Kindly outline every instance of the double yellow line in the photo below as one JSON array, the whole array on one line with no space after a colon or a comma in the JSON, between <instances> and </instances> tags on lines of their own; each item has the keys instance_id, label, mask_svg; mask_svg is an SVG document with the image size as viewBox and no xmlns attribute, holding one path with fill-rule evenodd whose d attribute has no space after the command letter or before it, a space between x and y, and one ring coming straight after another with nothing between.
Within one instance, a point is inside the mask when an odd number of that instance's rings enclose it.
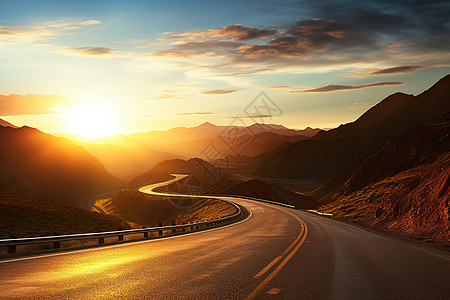
<instances>
[{"instance_id":1,"label":"double yellow line","mask_svg":"<svg viewBox=\"0 0 450 300\"><path fill-rule=\"evenodd\" d=\"M282 260L274 270L262 281L259 284L245 299L246 300L252 299L268 285L273 278L275 278L282 269L300 248L304 242L306 238L307 234L307 227L303 220L301 220L298 216L284 210L278 209L295 217L301 226L301 230L299 234L296 238L290 245L281 255L277 257L258 273L252 278L256 279L260 278L271 269L275 265L281 260Z\"/></svg>"}]
</instances>

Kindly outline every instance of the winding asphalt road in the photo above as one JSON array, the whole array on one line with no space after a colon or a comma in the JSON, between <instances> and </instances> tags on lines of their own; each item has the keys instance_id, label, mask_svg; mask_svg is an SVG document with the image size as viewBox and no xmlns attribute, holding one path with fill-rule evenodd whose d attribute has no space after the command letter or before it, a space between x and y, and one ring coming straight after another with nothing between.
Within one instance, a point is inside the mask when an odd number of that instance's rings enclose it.
<instances>
[{"instance_id":1,"label":"winding asphalt road","mask_svg":"<svg viewBox=\"0 0 450 300\"><path fill-rule=\"evenodd\" d=\"M153 299L423 299L450 299L450 254L432 248L375 234L356 227L312 214L270 204L237 198L229 197L227 198L246 207L253 213L246 220L221 228L162 239L141 241L86 249L25 257L0 259L0 298L65 298L88 299L102 298Z\"/></svg>"}]
</instances>

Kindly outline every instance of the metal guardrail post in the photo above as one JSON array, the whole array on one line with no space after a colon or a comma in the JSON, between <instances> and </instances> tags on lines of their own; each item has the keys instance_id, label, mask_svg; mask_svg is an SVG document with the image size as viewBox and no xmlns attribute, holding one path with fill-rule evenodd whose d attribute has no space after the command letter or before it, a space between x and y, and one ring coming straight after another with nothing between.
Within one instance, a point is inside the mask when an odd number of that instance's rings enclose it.
<instances>
[{"instance_id":1,"label":"metal guardrail post","mask_svg":"<svg viewBox=\"0 0 450 300\"><path fill-rule=\"evenodd\" d=\"M8 248L8 252L9 254L14 253L16 253L16 245L10 245Z\"/></svg>"},{"instance_id":2,"label":"metal guardrail post","mask_svg":"<svg viewBox=\"0 0 450 300\"><path fill-rule=\"evenodd\" d=\"M59 241L55 241L54 243L53 241L53 248L55 249L59 249L60 247L60 243ZM56 236L60 235L56 232L52 233Z\"/></svg>"},{"instance_id":3,"label":"metal guardrail post","mask_svg":"<svg viewBox=\"0 0 450 300\"><path fill-rule=\"evenodd\" d=\"M159 230L159 236L162 236L163 235L163 231L161 230ZM162 222L159 222L158 225L158 227L162 227Z\"/></svg>"},{"instance_id":4,"label":"metal guardrail post","mask_svg":"<svg viewBox=\"0 0 450 300\"><path fill-rule=\"evenodd\" d=\"M144 232L144 238L148 238L149 236L148 232L146 232L148 231ZM142 226L142 229L145 229L146 227L147 226Z\"/></svg>"},{"instance_id":5,"label":"metal guardrail post","mask_svg":"<svg viewBox=\"0 0 450 300\"><path fill-rule=\"evenodd\" d=\"M9 254L14 253L16 253L17 247L16 249L16 245L9 245L8 248L8 252ZM10 239L14 239L17 237L10 235Z\"/></svg>"}]
</instances>

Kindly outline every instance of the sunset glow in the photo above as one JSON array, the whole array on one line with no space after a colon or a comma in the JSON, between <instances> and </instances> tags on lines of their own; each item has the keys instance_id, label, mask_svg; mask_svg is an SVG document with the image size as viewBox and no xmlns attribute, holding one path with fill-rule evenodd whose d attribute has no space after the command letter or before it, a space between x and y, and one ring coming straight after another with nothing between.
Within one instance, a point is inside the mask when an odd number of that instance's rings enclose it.
<instances>
[{"instance_id":1,"label":"sunset glow","mask_svg":"<svg viewBox=\"0 0 450 300\"><path fill-rule=\"evenodd\" d=\"M117 132L117 118L111 107L100 105L88 104L83 106L77 107L71 112L68 115L68 119L70 123L70 132L89 138L98 138L118 133Z\"/></svg>"},{"instance_id":2,"label":"sunset glow","mask_svg":"<svg viewBox=\"0 0 450 300\"><path fill-rule=\"evenodd\" d=\"M182 126L196 126L205 122L228 126L236 117L244 115L243 109L261 92L265 92L284 113L275 117L266 112L262 121L280 124L293 128L319 127L332 128L353 121L381 99L395 92L417 94L450 72L450 58L448 46L448 9L445 3L422 3L365 1L325 2L319 5L313 1L216 2L197 1L195 5L182 1L156 3L152 1L69 1L57 4L51 0L19 1L0 1L0 117L15 124L33 126L50 133L75 132L90 136L100 136L118 132L126 134ZM81 96L115 98L116 117L101 111L102 116L92 117L87 109L72 116L68 127L64 116ZM87 122L97 128L88 128Z\"/></svg>"},{"instance_id":3,"label":"sunset glow","mask_svg":"<svg viewBox=\"0 0 450 300\"><path fill-rule=\"evenodd\" d=\"M449 187L450 171L450 1L360 0L173 0L167 1L145 0L0 0L0 275L1 299L449 299L450 248Z\"/></svg>"}]
</instances>

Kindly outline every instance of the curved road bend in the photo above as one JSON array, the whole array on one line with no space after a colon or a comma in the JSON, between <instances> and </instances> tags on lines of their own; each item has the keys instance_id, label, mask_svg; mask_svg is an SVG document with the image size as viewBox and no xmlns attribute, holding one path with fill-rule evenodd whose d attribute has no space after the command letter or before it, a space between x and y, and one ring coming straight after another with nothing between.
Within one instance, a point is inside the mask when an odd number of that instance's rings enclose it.
<instances>
[{"instance_id":1,"label":"curved road bend","mask_svg":"<svg viewBox=\"0 0 450 300\"><path fill-rule=\"evenodd\" d=\"M88 249L21 258L0 259L0 298L65 298L88 299L98 298L157 299L389 299L448 299L450 294L450 256L446 253L370 233L355 227L314 215L275 205L231 197L227 198L243 205L252 211L251 217L244 221L226 227L164 239L143 241Z\"/></svg>"}]
</instances>

